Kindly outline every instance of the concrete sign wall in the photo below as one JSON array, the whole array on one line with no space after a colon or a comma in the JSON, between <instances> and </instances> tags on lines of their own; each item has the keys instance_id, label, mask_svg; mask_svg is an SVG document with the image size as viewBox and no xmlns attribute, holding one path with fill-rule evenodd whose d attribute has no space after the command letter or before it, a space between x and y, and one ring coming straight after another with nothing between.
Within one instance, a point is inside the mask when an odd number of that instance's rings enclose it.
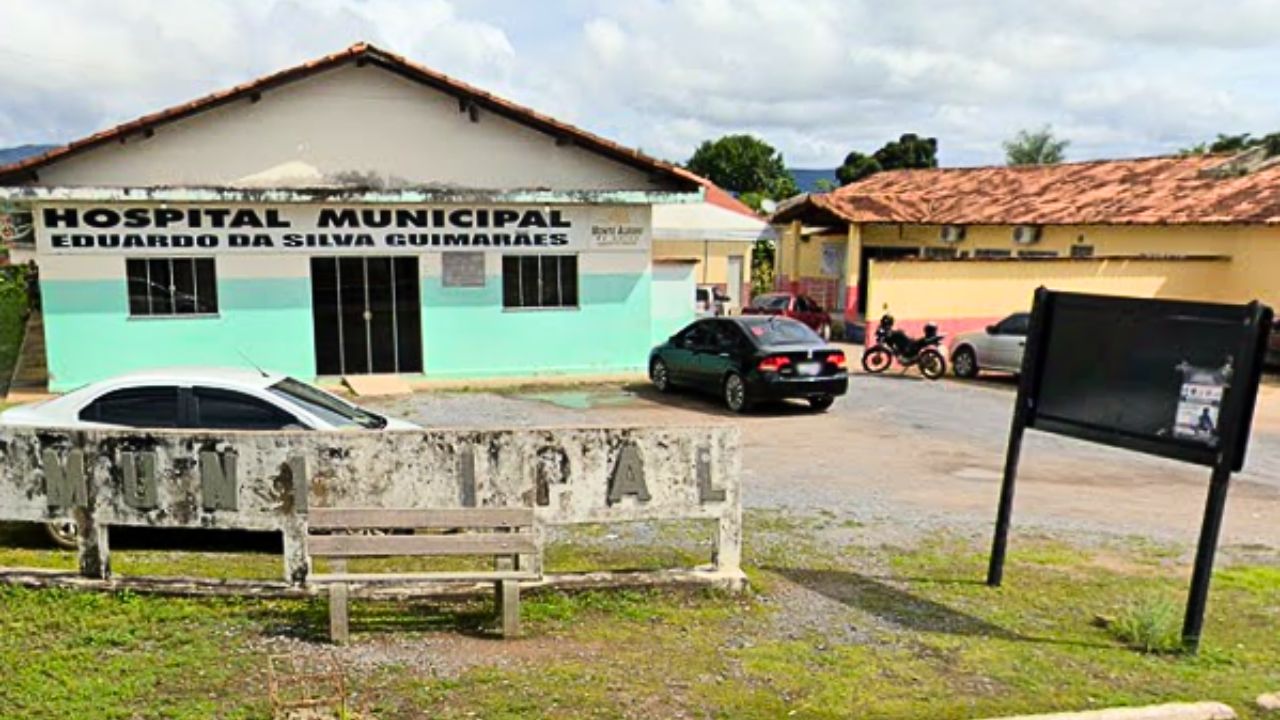
<instances>
[{"instance_id":1,"label":"concrete sign wall","mask_svg":"<svg viewBox=\"0 0 1280 720\"><path fill-rule=\"evenodd\" d=\"M111 574L105 528L113 525L279 531L284 538L286 580L304 583L309 566L305 545L307 507L444 509L474 507L534 507L540 520L548 524L687 519L718 519L716 570L723 573L740 573L741 521L739 434L732 426L573 428L502 430L438 430L373 433L212 433L165 431L80 431L0 429L0 521L76 520L81 525L81 572L103 578Z\"/></svg>"}]
</instances>

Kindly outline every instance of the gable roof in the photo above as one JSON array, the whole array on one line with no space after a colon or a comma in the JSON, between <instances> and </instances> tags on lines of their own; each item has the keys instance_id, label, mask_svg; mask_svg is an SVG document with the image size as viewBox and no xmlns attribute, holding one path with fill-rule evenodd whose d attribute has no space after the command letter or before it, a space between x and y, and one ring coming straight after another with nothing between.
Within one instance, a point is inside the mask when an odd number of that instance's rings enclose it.
<instances>
[{"instance_id":1,"label":"gable roof","mask_svg":"<svg viewBox=\"0 0 1280 720\"><path fill-rule=\"evenodd\" d=\"M183 119L246 97L252 98L265 91L350 63L375 65L457 97L461 110L483 109L547 134L564 144L572 144L651 175L681 189L696 190L700 186L678 167L500 97L367 43L360 42L338 52L178 105L133 120L0 168L0 185L30 181L40 168L111 142L121 140L135 133L146 133L156 126Z\"/></svg>"},{"instance_id":2,"label":"gable roof","mask_svg":"<svg viewBox=\"0 0 1280 720\"><path fill-rule=\"evenodd\" d=\"M1043 225L1280 224L1280 163L1268 162L1245 174L1210 172L1233 161L1225 155L1196 155L1097 161L1038 166L924 169L882 172L829 193L804 196L784 206L772 217L775 223L812 216L833 217L848 223L954 224L963 225Z\"/></svg>"}]
</instances>

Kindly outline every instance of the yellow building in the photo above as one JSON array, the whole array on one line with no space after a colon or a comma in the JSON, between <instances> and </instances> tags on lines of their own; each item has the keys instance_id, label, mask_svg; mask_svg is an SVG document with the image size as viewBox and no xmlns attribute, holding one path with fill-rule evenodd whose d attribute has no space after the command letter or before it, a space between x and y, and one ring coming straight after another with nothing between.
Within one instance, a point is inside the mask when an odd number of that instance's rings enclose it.
<instances>
[{"instance_id":1,"label":"yellow building","mask_svg":"<svg viewBox=\"0 0 1280 720\"><path fill-rule=\"evenodd\" d=\"M774 238L774 233L768 222L726 191L704 179L691 175L704 185L704 198L702 203L655 206L653 214L653 253L655 261L683 261L695 263L694 278L698 286L712 286L730 298L732 310L740 310L751 298L751 274L753 249L757 240Z\"/></svg>"},{"instance_id":2,"label":"yellow building","mask_svg":"<svg viewBox=\"0 0 1280 720\"><path fill-rule=\"evenodd\" d=\"M785 204L771 219L779 233L777 288L809 294L851 321L874 320L889 311L909 333L932 320L948 335L984 326L1012 312L1029 310L1035 287L1105 294L1231 302L1258 300L1280 306L1280 158L1267 158L1261 148L1235 156L1209 155L1075 163L1047 166L912 170L884 172L824 195L804 195Z\"/></svg>"}]
</instances>

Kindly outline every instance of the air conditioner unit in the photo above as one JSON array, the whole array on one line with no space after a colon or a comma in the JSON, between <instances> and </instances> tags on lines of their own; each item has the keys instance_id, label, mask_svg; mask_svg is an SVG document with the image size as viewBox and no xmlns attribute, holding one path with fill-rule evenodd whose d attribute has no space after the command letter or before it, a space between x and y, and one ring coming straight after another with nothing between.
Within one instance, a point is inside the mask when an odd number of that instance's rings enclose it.
<instances>
[{"instance_id":1,"label":"air conditioner unit","mask_svg":"<svg viewBox=\"0 0 1280 720\"><path fill-rule=\"evenodd\" d=\"M940 239L942 243L951 244L958 243L964 239L965 235L965 227L962 225L944 225L941 229Z\"/></svg>"},{"instance_id":2,"label":"air conditioner unit","mask_svg":"<svg viewBox=\"0 0 1280 720\"><path fill-rule=\"evenodd\" d=\"M1042 227L1035 225L1020 225L1014 227L1013 234L1013 242L1018 245L1033 245L1040 241Z\"/></svg>"}]
</instances>

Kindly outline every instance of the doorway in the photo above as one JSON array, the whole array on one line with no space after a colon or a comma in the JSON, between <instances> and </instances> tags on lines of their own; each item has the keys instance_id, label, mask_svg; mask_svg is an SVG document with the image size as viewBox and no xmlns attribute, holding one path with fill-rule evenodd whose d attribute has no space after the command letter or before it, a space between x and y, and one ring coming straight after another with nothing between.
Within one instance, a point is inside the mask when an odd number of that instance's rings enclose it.
<instances>
[{"instance_id":1,"label":"doorway","mask_svg":"<svg viewBox=\"0 0 1280 720\"><path fill-rule=\"evenodd\" d=\"M318 257L310 259L315 349L318 375L337 375L423 372L418 261L417 257Z\"/></svg>"},{"instance_id":2,"label":"doorway","mask_svg":"<svg viewBox=\"0 0 1280 720\"><path fill-rule=\"evenodd\" d=\"M744 257L740 255L729 255L727 259L727 294L735 310L741 310L743 306L742 289L744 282Z\"/></svg>"}]
</instances>

